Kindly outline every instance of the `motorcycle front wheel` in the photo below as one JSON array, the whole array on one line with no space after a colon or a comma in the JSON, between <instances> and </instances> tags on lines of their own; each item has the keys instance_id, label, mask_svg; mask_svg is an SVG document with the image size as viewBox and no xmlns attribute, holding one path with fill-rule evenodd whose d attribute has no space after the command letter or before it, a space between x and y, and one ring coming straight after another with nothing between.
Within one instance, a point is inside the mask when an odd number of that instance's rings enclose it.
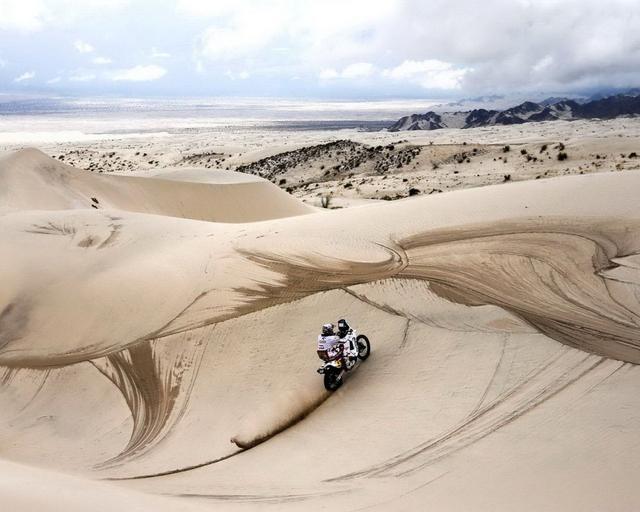
<instances>
[{"instance_id":1,"label":"motorcycle front wheel","mask_svg":"<svg viewBox=\"0 0 640 512\"><path fill-rule=\"evenodd\" d=\"M362 361L366 360L369 356L371 351L369 339L364 335L360 335L356 338L358 349L358 356Z\"/></svg>"}]
</instances>

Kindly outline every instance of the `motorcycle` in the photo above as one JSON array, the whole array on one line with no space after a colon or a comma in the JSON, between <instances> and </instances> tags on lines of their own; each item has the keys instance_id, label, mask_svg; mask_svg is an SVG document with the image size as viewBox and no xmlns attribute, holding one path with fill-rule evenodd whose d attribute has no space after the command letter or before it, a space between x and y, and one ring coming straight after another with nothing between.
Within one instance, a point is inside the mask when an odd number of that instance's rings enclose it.
<instances>
[{"instance_id":1,"label":"motorcycle","mask_svg":"<svg viewBox=\"0 0 640 512\"><path fill-rule=\"evenodd\" d=\"M316 371L324 376L324 386L329 391L335 391L342 385L345 374L352 371L358 366L360 362L364 361L369 357L371 350L369 339L363 334L358 335L356 331L351 330L344 339L334 343L327 343L319 342L317 353L319 357L324 363L322 367Z\"/></svg>"}]
</instances>

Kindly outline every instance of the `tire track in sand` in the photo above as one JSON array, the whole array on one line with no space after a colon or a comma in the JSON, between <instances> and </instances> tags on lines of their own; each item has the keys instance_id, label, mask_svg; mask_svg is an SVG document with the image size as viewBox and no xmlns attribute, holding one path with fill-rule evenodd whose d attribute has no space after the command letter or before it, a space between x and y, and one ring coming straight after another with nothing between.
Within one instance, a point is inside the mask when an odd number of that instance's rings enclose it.
<instances>
[{"instance_id":1,"label":"tire track in sand","mask_svg":"<svg viewBox=\"0 0 640 512\"><path fill-rule=\"evenodd\" d=\"M409 475L450 455L484 438L536 408L593 372L610 359L605 358L566 348L515 386L505 392L453 427L405 452L376 465L363 470L332 478L326 481L336 481L355 478ZM608 373L616 372L617 367Z\"/></svg>"}]
</instances>

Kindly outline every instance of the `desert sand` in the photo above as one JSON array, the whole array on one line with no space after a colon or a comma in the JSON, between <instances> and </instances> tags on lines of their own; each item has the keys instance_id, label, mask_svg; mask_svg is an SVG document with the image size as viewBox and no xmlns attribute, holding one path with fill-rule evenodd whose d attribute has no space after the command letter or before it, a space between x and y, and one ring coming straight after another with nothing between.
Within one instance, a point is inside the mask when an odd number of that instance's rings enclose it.
<instances>
[{"instance_id":1,"label":"desert sand","mask_svg":"<svg viewBox=\"0 0 640 512\"><path fill-rule=\"evenodd\" d=\"M13 510L325 510L568 511L635 510L638 499L637 476L640 472L640 301L640 176L629 153L638 148L637 119L604 123L557 123L519 133L514 127L408 134L350 134L350 140L370 146L420 146L413 171L363 173L362 179L397 181L384 195L414 185L421 193L395 201L380 200L381 188L345 192L341 175L323 181L311 165L308 183L322 183L312 197L300 186L287 195L285 185L232 169L286 151L329 142L327 134L307 134L285 143L272 140L191 146L190 155L214 151L233 166L174 159L179 151L149 140L147 154L172 153L161 165L137 166L133 158L143 142L116 150L132 156L131 170L88 169L86 156L58 158L73 148L13 149L0 158L0 461L0 498ZM321 324L343 317L370 337L373 355L331 395L316 372L315 340ZM331 192L349 208L319 209L314 200ZM525 160L545 143L552 152L540 163ZM552 145L564 144L570 161L557 161ZM478 150L460 163L446 155ZM90 151L109 153L104 141Z\"/></svg>"},{"instance_id":2,"label":"desert sand","mask_svg":"<svg viewBox=\"0 0 640 512\"><path fill-rule=\"evenodd\" d=\"M122 139L96 135L94 140L76 140L44 144L34 132L33 139L42 151L60 161L97 174L122 174L128 176L156 176L182 168L198 168L208 170L207 176L221 170L239 171L264 177L291 195L312 206L320 206L323 197L331 196L330 207L336 208L407 197L411 194L425 195L508 182L607 172L640 170L640 118L621 118L607 121L558 121L460 130L456 129L402 132L343 130L281 130L259 128L227 129L141 136ZM13 151L34 146L27 134L12 142L0 131L0 151ZM48 128L65 128L60 120ZM567 155L566 160L558 160L559 152Z\"/></svg>"}]
</instances>

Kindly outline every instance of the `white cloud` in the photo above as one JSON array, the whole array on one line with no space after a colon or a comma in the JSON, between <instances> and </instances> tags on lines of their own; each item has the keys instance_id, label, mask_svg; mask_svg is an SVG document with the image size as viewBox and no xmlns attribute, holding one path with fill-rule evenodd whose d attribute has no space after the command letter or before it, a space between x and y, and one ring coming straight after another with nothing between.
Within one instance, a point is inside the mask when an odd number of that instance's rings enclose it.
<instances>
[{"instance_id":1,"label":"white cloud","mask_svg":"<svg viewBox=\"0 0 640 512\"><path fill-rule=\"evenodd\" d=\"M151 57L154 58L168 58L172 57L170 53L161 51L154 47L153 46L151 53Z\"/></svg>"},{"instance_id":2,"label":"white cloud","mask_svg":"<svg viewBox=\"0 0 640 512\"><path fill-rule=\"evenodd\" d=\"M281 34L280 30L283 12L264 10L257 8L258 12L254 12L246 16L242 16L232 20L228 25L212 25L200 36L198 52L203 56L214 61L228 61L253 55L269 45Z\"/></svg>"},{"instance_id":3,"label":"white cloud","mask_svg":"<svg viewBox=\"0 0 640 512\"><path fill-rule=\"evenodd\" d=\"M353 79L369 77L374 73L375 69L374 65L370 63L366 62L361 62L352 64L351 64L344 68L341 74L342 77L348 79Z\"/></svg>"},{"instance_id":4,"label":"white cloud","mask_svg":"<svg viewBox=\"0 0 640 512\"><path fill-rule=\"evenodd\" d=\"M534 64L532 68L533 70L534 71L538 73L543 72L549 69L552 65L554 60L552 56L548 55L547 55Z\"/></svg>"},{"instance_id":5,"label":"white cloud","mask_svg":"<svg viewBox=\"0 0 640 512\"><path fill-rule=\"evenodd\" d=\"M100 65L104 65L111 64L112 60L110 58L97 56L99 57L92 58L92 62L95 64Z\"/></svg>"},{"instance_id":6,"label":"white cloud","mask_svg":"<svg viewBox=\"0 0 640 512\"><path fill-rule=\"evenodd\" d=\"M249 78L251 76L249 72L245 70L238 72L234 72L230 70L225 71L225 76L232 80L245 80Z\"/></svg>"},{"instance_id":7,"label":"white cloud","mask_svg":"<svg viewBox=\"0 0 640 512\"><path fill-rule=\"evenodd\" d=\"M31 32L43 30L55 25L58 29L72 27L81 20L89 19L93 20L98 16L103 16L108 12L114 12L129 4L130 0L67 0L0 0L0 31L8 30L15 31Z\"/></svg>"},{"instance_id":8,"label":"white cloud","mask_svg":"<svg viewBox=\"0 0 640 512\"><path fill-rule=\"evenodd\" d=\"M356 80L375 76L381 78L404 82L406 84L416 84L427 89L451 90L460 88L462 80L472 69L466 68L456 68L453 64L437 60L432 60L417 61L407 60L395 67L379 71L374 64L367 62L359 62L350 64L340 70L333 68L325 68L318 75L322 81L343 80Z\"/></svg>"},{"instance_id":9,"label":"white cloud","mask_svg":"<svg viewBox=\"0 0 640 512\"><path fill-rule=\"evenodd\" d=\"M498 91L511 88L572 87L589 83L604 83L626 79L627 84L640 83L640 30L640 2L636 0L524 0L459 0L455 2L414 0L325 0L317 2L294 0L177 0L177 14L210 23L198 40L195 57L214 64L224 62L223 68L257 63L274 74L308 76L318 69L321 80L352 79L378 75L378 69L387 69L386 82L398 81L429 89ZM349 63L371 63L374 68L354 67Z\"/></svg>"},{"instance_id":10,"label":"white cloud","mask_svg":"<svg viewBox=\"0 0 640 512\"><path fill-rule=\"evenodd\" d=\"M55 84L61 82L61 77L59 76L52 78L46 81L47 84Z\"/></svg>"},{"instance_id":11,"label":"white cloud","mask_svg":"<svg viewBox=\"0 0 640 512\"><path fill-rule=\"evenodd\" d=\"M0 58L0 68L2 68L6 67L7 63L7 61L2 58Z\"/></svg>"},{"instance_id":12,"label":"white cloud","mask_svg":"<svg viewBox=\"0 0 640 512\"><path fill-rule=\"evenodd\" d=\"M54 23L58 27L72 25L82 19L88 18L92 19L107 12L119 10L128 4L131 0L84 0L80 2L76 0L0 0L0 30L38 31Z\"/></svg>"},{"instance_id":13,"label":"white cloud","mask_svg":"<svg viewBox=\"0 0 640 512\"><path fill-rule=\"evenodd\" d=\"M456 68L453 64L435 59L429 59L424 61L406 60L399 65L393 68L384 71L383 75L394 80L415 83L427 89L441 89L448 90L461 88L462 81L466 74L473 70L466 68Z\"/></svg>"},{"instance_id":14,"label":"white cloud","mask_svg":"<svg viewBox=\"0 0 640 512\"><path fill-rule=\"evenodd\" d=\"M10 30L10 29L26 31L34 31L40 29L43 25L44 19L49 12L41 0L0 0L0 29Z\"/></svg>"},{"instance_id":15,"label":"white cloud","mask_svg":"<svg viewBox=\"0 0 640 512\"><path fill-rule=\"evenodd\" d=\"M130 68L117 70L110 75L112 81L153 81L161 78L168 72L165 68L155 65L140 65Z\"/></svg>"},{"instance_id":16,"label":"white cloud","mask_svg":"<svg viewBox=\"0 0 640 512\"><path fill-rule=\"evenodd\" d=\"M74 46L77 51L81 53L90 53L94 51L94 47L90 44L84 41L80 40L76 40L74 43Z\"/></svg>"},{"instance_id":17,"label":"white cloud","mask_svg":"<svg viewBox=\"0 0 640 512\"><path fill-rule=\"evenodd\" d=\"M157 9L153 30L144 24L135 32L122 25L123 8L130 20L149 15L151 1L109 0L0 0L0 54L12 64L23 66L8 76L9 81L24 70L32 69L46 80L65 69L74 70L80 56L101 79L142 80L159 75L143 66L115 71L110 68L123 66L119 60L124 47L130 49L135 62L154 63L168 69L167 62L180 62L193 80L189 87L177 72L166 78L176 94L198 94L206 90L199 73L209 77L224 76L227 69L239 81L243 69L262 79L253 86L243 83L243 92L295 94L320 91L332 94L359 86L369 95L415 95L425 88L458 91L465 95L498 94L542 90L558 93L610 86L630 86L640 84L640 0L455 0L305 0L170 0ZM60 52L60 34L67 34L66 43L70 52ZM36 39L12 32L41 30ZM98 40L97 31L103 28L111 37ZM112 55L117 64L105 62ZM215 82L209 91L217 92ZM100 65L110 71L98 71ZM59 61L59 68L50 66Z\"/></svg>"},{"instance_id":18,"label":"white cloud","mask_svg":"<svg viewBox=\"0 0 640 512\"><path fill-rule=\"evenodd\" d=\"M370 77L375 73L376 69L373 64L366 62L359 62L357 63L353 63L348 65L340 71L338 71L334 68L324 68L319 74L319 78L322 80L333 80L341 78L344 79L352 80Z\"/></svg>"},{"instance_id":19,"label":"white cloud","mask_svg":"<svg viewBox=\"0 0 640 512\"><path fill-rule=\"evenodd\" d=\"M33 79L36 75L37 74L33 71L29 71L22 74L14 79L14 82L19 83L25 81L27 81Z\"/></svg>"},{"instance_id":20,"label":"white cloud","mask_svg":"<svg viewBox=\"0 0 640 512\"><path fill-rule=\"evenodd\" d=\"M201 34L196 50L198 55L213 61L227 61L243 58L260 58L263 51L268 51L274 59L280 59L275 65L282 67L284 61L290 59L299 62L308 62L310 69L323 63L333 65L340 63L357 61L358 52L364 52L369 45L369 34L406 0L325 0L321 2L302 2L296 0L221 0L214 2L199 0L179 0L177 13L202 19L210 18L213 23Z\"/></svg>"},{"instance_id":21,"label":"white cloud","mask_svg":"<svg viewBox=\"0 0 640 512\"><path fill-rule=\"evenodd\" d=\"M176 9L179 14L181 14L192 17L204 17L202 16L213 17L227 15L231 13L240 6L243 2L240 2L232 0L217 0L213 1L209 0L177 0L176 5Z\"/></svg>"},{"instance_id":22,"label":"white cloud","mask_svg":"<svg viewBox=\"0 0 640 512\"><path fill-rule=\"evenodd\" d=\"M322 80L330 80L335 79L340 77L340 73L333 68L327 68L322 70L319 74L319 78Z\"/></svg>"},{"instance_id":23,"label":"white cloud","mask_svg":"<svg viewBox=\"0 0 640 512\"><path fill-rule=\"evenodd\" d=\"M79 73L69 77L69 80L75 82L84 82L93 81L96 77L96 75L92 73Z\"/></svg>"}]
</instances>

